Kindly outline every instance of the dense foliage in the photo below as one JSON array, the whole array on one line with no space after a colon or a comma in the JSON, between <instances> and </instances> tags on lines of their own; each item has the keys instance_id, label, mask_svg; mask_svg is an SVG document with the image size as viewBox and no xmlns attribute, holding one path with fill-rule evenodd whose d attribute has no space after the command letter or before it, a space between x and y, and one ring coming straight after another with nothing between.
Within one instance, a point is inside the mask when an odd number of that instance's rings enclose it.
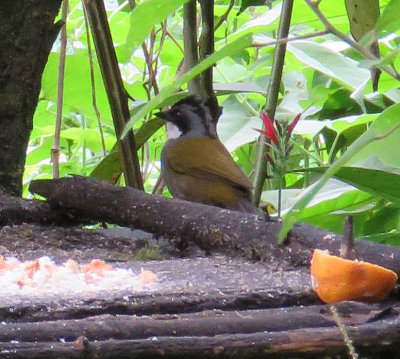
<instances>
[{"instance_id":1,"label":"dense foliage","mask_svg":"<svg viewBox=\"0 0 400 359\"><path fill-rule=\"evenodd\" d=\"M400 120L400 81L383 71L379 83L379 91L373 93L369 68L371 61L365 59L349 45L332 34L322 34L324 27L305 1L297 0L294 5L290 34L293 39L288 44L276 118L292 121L298 113L303 113L294 131L294 146L289 160L283 193L283 209L290 207L304 189L312 184L324 171L321 167L328 166L345 153L349 154L337 169L336 179L330 179L301 214L299 219L340 233L345 215L354 214L355 236L367 236L374 239L396 242L400 207L400 157L398 153L400 129L385 136ZM215 32L215 47L217 51L246 35L252 34L252 46L242 39L222 54L214 69L214 87L224 113L217 124L220 138L246 173L252 177L255 154L255 141L259 135L253 128L261 128L260 112L264 106L274 51L274 40L279 22L281 2L276 0L271 6L249 7L238 15L240 4L236 4ZM139 3L131 12L127 2L108 6L108 18L126 90L136 101L130 103L133 115L142 103L152 100L163 89L176 84L183 55L182 23L182 1L149 0ZM116 141L111 114L95 54L93 53L95 94L103 131L105 150L102 145L96 113L93 104L86 26L80 0L71 0L67 24L68 37L61 139L60 175L76 174L88 176L103 159L102 177L111 179L118 167L111 153ZM36 111L26 163L25 184L34 178L51 178L50 152L55 128L59 55L59 45L57 41L48 60L43 78L40 101ZM399 1L381 1L381 18L376 26L383 65L399 67L400 21L392 15L400 12ZM159 157L165 139L164 128L156 131L139 152L146 191L151 192L160 173ZM351 37L345 2L323 0L318 7L336 29ZM278 179L272 178L266 181L262 199L276 208ZM228 11L229 0L217 0L215 6L215 24ZM134 123L135 131L152 118L151 112ZM364 133L364 143L354 143Z\"/></svg>"}]
</instances>

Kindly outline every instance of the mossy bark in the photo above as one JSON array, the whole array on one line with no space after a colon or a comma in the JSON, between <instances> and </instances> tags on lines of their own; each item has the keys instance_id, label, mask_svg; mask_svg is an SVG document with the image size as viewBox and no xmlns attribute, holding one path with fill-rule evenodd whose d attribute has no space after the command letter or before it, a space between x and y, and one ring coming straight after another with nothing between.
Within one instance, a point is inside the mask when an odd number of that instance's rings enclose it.
<instances>
[{"instance_id":1,"label":"mossy bark","mask_svg":"<svg viewBox=\"0 0 400 359\"><path fill-rule=\"evenodd\" d=\"M14 1L0 1L0 131L0 185L13 194L20 195L22 190L22 179L28 142L33 125L32 121L34 112L37 105L41 86L41 78L50 50L62 23L53 23L61 4L61 0L14 0Z\"/></svg>"}]
</instances>

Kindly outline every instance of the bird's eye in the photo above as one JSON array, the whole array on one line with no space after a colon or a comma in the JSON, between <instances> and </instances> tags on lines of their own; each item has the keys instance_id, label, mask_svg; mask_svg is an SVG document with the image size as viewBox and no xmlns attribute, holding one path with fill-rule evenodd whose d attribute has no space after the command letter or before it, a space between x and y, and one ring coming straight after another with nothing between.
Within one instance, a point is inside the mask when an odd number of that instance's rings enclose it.
<instances>
[{"instance_id":1,"label":"bird's eye","mask_svg":"<svg viewBox=\"0 0 400 359\"><path fill-rule=\"evenodd\" d=\"M176 116L180 117L181 116L181 112L180 111L176 111Z\"/></svg>"}]
</instances>

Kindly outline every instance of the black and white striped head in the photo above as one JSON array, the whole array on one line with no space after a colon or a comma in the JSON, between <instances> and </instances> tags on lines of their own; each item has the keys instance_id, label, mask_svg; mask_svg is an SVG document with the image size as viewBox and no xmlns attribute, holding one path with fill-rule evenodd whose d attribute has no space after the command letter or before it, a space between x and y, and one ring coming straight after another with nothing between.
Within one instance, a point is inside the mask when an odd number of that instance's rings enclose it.
<instances>
[{"instance_id":1,"label":"black and white striped head","mask_svg":"<svg viewBox=\"0 0 400 359\"><path fill-rule=\"evenodd\" d=\"M202 136L210 136L210 127L212 120L209 108L199 96L195 95L191 95L177 102L167 111L157 113L156 116L159 117L176 125L183 135Z\"/></svg>"}]
</instances>

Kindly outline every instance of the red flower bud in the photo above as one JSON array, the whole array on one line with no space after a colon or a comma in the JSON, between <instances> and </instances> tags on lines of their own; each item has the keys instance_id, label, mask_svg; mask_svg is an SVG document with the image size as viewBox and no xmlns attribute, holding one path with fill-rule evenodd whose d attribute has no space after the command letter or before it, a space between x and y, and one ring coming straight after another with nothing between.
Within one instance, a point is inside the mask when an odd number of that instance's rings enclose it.
<instances>
[{"instance_id":1,"label":"red flower bud","mask_svg":"<svg viewBox=\"0 0 400 359\"><path fill-rule=\"evenodd\" d=\"M299 120L301 116L301 113L299 113L295 118L291 124L289 125L287 134L287 138L289 138L290 137L292 133L294 128Z\"/></svg>"},{"instance_id":2,"label":"red flower bud","mask_svg":"<svg viewBox=\"0 0 400 359\"><path fill-rule=\"evenodd\" d=\"M276 135L276 131L273 125L273 123L270 119L265 112L262 111L261 114L261 120L262 118L264 124L265 130L261 130L257 129L255 130L259 132L262 134L277 145L278 145L278 141Z\"/></svg>"}]
</instances>

